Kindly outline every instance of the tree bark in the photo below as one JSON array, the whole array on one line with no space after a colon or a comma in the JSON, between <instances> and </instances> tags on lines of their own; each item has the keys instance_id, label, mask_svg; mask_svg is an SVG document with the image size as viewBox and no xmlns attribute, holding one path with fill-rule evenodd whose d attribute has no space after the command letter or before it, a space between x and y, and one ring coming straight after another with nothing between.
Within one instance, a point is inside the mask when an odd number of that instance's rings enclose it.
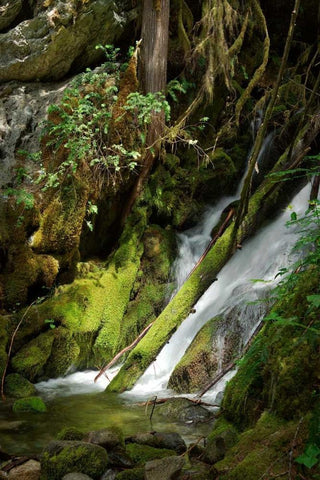
<instances>
[{"instance_id":1,"label":"tree bark","mask_svg":"<svg viewBox=\"0 0 320 480\"><path fill-rule=\"evenodd\" d=\"M164 92L167 81L167 67L169 27L170 0L144 0L143 4L142 25L142 42L140 62L140 82L144 93L149 93ZM131 210L135 202L140 195L147 180L159 151L161 143L161 138L165 124L164 111L153 115L148 130L146 142L146 152L143 165L138 178L133 188L123 215L122 224L124 222Z\"/></svg>"}]
</instances>

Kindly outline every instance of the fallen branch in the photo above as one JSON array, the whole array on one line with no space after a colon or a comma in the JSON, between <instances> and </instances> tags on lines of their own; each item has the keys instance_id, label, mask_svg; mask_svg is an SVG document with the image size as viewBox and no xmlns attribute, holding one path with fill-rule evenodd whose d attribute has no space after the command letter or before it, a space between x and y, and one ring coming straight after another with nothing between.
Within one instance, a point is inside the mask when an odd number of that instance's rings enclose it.
<instances>
[{"instance_id":1,"label":"fallen branch","mask_svg":"<svg viewBox=\"0 0 320 480\"><path fill-rule=\"evenodd\" d=\"M158 400L157 396L155 399L140 403L136 404L136 405L140 406L144 406L148 407L151 403L154 405L164 404L165 403L173 398L178 398L176 397L171 397L159 398ZM192 399L184 397L177 397L179 398L183 398L195 404L204 406L213 407L219 407L219 405L205 402L199 399Z\"/></svg>"},{"instance_id":2,"label":"fallen branch","mask_svg":"<svg viewBox=\"0 0 320 480\"><path fill-rule=\"evenodd\" d=\"M4 385L6 374L9 364L12 350L15 338L22 323L28 313L30 309L38 300L37 300L33 302L32 302L26 310L23 315L13 333L11 337L10 345L8 351L6 364L2 375L1 384L1 397L4 402L6 399L4 392Z\"/></svg>"},{"instance_id":3,"label":"fallen branch","mask_svg":"<svg viewBox=\"0 0 320 480\"><path fill-rule=\"evenodd\" d=\"M94 383L95 382L99 379L101 375L105 373L107 369L108 369L116 363L122 355L128 351L129 351L135 347L139 342L146 334L152 326L154 322L151 322L139 335L130 345L126 347L113 357L111 361L104 367L102 368L98 374L94 379Z\"/></svg>"}]
</instances>

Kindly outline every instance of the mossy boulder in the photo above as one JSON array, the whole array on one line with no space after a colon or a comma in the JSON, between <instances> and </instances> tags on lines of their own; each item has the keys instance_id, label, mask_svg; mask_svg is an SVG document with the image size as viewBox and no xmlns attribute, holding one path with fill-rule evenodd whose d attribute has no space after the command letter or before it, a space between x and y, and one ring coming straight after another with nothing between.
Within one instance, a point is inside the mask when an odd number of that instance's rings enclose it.
<instances>
[{"instance_id":1,"label":"mossy boulder","mask_svg":"<svg viewBox=\"0 0 320 480\"><path fill-rule=\"evenodd\" d=\"M9 317L1 315L0 316L0 375L2 376L3 373L7 362L7 353L6 349L8 340Z\"/></svg>"},{"instance_id":2,"label":"mossy boulder","mask_svg":"<svg viewBox=\"0 0 320 480\"><path fill-rule=\"evenodd\" d=\"M132 461L136 465L140 465L144 464L148 461L155 459L158 459L173 455L176 455L174 450L159 448L152 447L148 445L144 445L131 443L126 446L126 451Z\"/></svg>"},{"instance_id":3,"label":"mossy boulder","mask_svg":"<svg viewBox=\"0 0 320 480\"><path fill-rule=\"evenodd\" d=\"M213 378L217 371L219 359L218 354L221 353L214 350L214 342L218 327L221 322L221 317L216 317L207 323L198 333L182 358L175 368L169 380L168 387L173 389L177 392L194 392L198 391L206 385Z\"/></svg>"},{"instance_id":4,"label":"mossy boulder","mask_svg":"<svg viewBox=\"0 0 320 480\"><path fill-rule=\"evenodd\" d=\"M6 395L10 397L17 398L29 397L35 395L36 391L35 386L25 378L19 374L12 373L6 376L5 381L4 390Z\"/></svg>"},{"instance_id":5,"label":"mossy boulder","mask_svg":"<svg viewBox=\"0 0 320 480\"><path fill-rule=\"evenodd\" d=\"M138 467L129 470L125 470L121 472L116 475L115 480L144 480L144 467Z\"/></svg>"},{"instance_id":6,"label":"mossy boulder","mask_svg":"<svg viewBox=\"0 0 320 480\"><path fill-rule=\"evenodd\" d=\"M175 478L179 478L179 475L182 469L185 464L185 458L180 456L168 456L165 458L150 461L146 463L145 468L145 480L170 480Z\"/></svg>"},{"instance_id":7,"label":"mossy boulder","mask_svg":"<svg viewBox=\"0 0 320 480\"><path fill-rule=\"evenodd\" d=\"M59 480L68 473L77 471L85 474L91 477L95 480L98 480L107 468L108 456L106 450L99 446L88 443L76 441L52 441L45 448L41 456L41 478L44 480Z\"/></svg>"},{"instance_id":8,"label":"mossy boulder","mask_svg":"<svg viewBox=\"0 0 320 480\"><path fill-rule=\"evenodd\" d=\"M47 411L47 408L44 402L41 398L36 396L31 396L33 397L22 398L15 401L12 408L14 412L33 412L38 413L36 412L42 413Z\"/></svg>"},{"instance_id":9,"label":"mossy boulder","mask_svg":"<svg viewBox=\"0 0 320 480\"><path fill-rule=\"evenodd\" d=\"M234 426L228 422L223 418L221 418L216 421L213 431L210 434L207 439L207 443L203 453L202 458L206 463L214 464L218 461L222 459L230 448L234 446L238 438L238 434Z\"/></svg>"},{"instance_id":10,"label":"mossy boulder","mask_svg":"<svg viewBox=\"0 0 320 480\"><path fill-rule=\"evenodd\" d=\"M57 435L57 440L70 441L79 441L83 440L85 434L77 428L75 427L64 427Z\"/></svg>"},{"instance_id":11,"label":"mossy boulder","mask_svg":"<svg viewBox=\"0 0 320 480\"><path fill-rule=\"evenodd\" d=\"M215 464L218 473L228 480L256 480L262 476L269 476L271 471L273 476L280 475L287 469L289 460L289 454L288 446L292 445L292 439L296 438L296 444L297 450L295 456L302 450L301 442L305 441L307 430L307 421L295 421L287 423L265 411L254 427L241 434L238 441L235 446L228 450L224 459Z\"/></svg>"},{"instance_id":12,"label":"mossy boulder","mask_svg":"<svg viewBox=\"0 0 320 480\"><path fill-rule=\"evenodd\" d=\"M46 363L50 356L52 347L54 340L54 334L52 330L41 334L23 347L19 351L11 360L11 365L15 372L19 373L27 378L31 381L41 378L44 373Z\"/></svg>"}]
</instances>

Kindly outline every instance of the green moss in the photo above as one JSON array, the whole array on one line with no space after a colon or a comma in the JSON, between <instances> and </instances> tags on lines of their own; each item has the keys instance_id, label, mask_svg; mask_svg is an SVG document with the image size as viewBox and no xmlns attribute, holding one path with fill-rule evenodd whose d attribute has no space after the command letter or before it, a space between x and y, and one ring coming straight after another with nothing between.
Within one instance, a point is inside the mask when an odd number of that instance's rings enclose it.
<instances>
[{"instance_id":1,"label":"green moss","mask_svg":"<svg viewBox=\"0 0 320 480\"><path fill-rule=\"evenodd\" d=\"M36 338L31 341L19 350L19 352L12 358L11 363L14 370L32 381L39 378L44 372L45 365L50 355L54 339L54 335L52 331L48 331L48 332L41 334Z\"/></svg>"},{"instance_id":2,"label":"green moss","mask_svg":"<svg viewBox=\"0 0 320 480\"><path fill-rule=\"evenodd\" d=\"M41 398L36 396L31 397L23 398L22 398L15 401L12 407L14 412L40 412L42 413L47 411L47 408L45 404Z\"/></svg>"},{"instance_id":3,"label":"green moss","mask_svg":"<svg viewBox=\"0 0 320 480\"><path fill-rule=\"evenodd\" d=\"M78 361L80 353L80 347L70 331L63 327L59 327L54 330L54 340L51 354L46 364L45 371L46 376L50 378L65 375L71 365L75 365L79 363Z\"/></svg>"},{"instance_id":4,"label":"green moss","mask_svg":"<svg viewBox=\"0 0 320 480\"><path fill-rule=\"evenodd\" d=\"M61 430L57 435L57 440L71 441L75 440L76 441L80 441L84 438L84 433L77 428L75 427L66 427Z\"/></svg>"},{"instance_id":5,"label":"green moss","mask_svg":"<svg viewBox=\"0 0 320 480\"><path fill-rule=\"evenodd\" d=\"M5 379L5 395L16 398L20 398L32 396L37 392L33 384L19 374L8 374Z\"/></svg>"},{"instance_id":6,"label":"green moss","mask_svg":"<svg viewBox=\"0 0 320 480\"><path fill-rule=\"evenodd\" d=\"M226 457L221 461L215 464L215 466L219 473L225 473L224 478L228 480L240 480L244 479L252 480L256 480L264 476L282 474L288 467L290 446L295 435L297 440L296 445L304 439L306 434L306 423L300 424L296 422L286 423L274 416L265 412L258 421L254 428L246 431L240 435L238 443L228 451Z\"/></svg>"},{"instance_id":7,"label":"green moss","mask_svg":"<svg viewBox=\"0 0 320 480\"><path fill-rule=\"evenodd\" d=\"M109 390L114 391L123 390L132 386L152 360L154 360L162 345L166 342L189 313L192 306L202 293L212 282L215 277L215 273L222 267L230 250L231 242L231 229L228 229L225 235L218 240L214 249L211 250L197 269L184 284L177 294L163 311L147 334L130 354L127 360L117 376L113 379L108 388Z\"/></svg>"},{"instance_id":8,"label":"green moss","mask_svg":"<svg viewBox=\"0 0 320 480\"><path fill-rule=\"evenodd\" d=\"M147 445L143 445L132 443L126 446L126 450L132 461L136 464L141 465L151 460L163 458L169 456L176 455L176 452L174 450L157 448L152 447Z\"/></svg>"},{"instance_id":9,"label":"green moss","mask_svg":"<svg viewBox=\"0 0 320 480\"><path fill-rule=\"evenodd\" d=\"M83 473L91 477L95 480L99 479L106 469L108 458L106 450L99 446L87 443L74 441L56 441L49 444L45 449L41 457L41 480L59 480L68 473L76 471Z\"/></svg>"},{"instance_id":10,"label":"green moss","mask_svg":"<svg viewBox=\"0 0 320 480\"><path fill-rule=\"evenodd\" d=\"M219 322L222 318L218 317L206 323L198 333L182 358L175 368L169 380L168 387L173 389L178 392L197 392L207 384L217 371L217 360L212 350L213 341L217 328Z\"/></svg>"},{"instance_id":11,"label":"green moss","mask_svg":"<svg viewBox=\"0 0 320 480\"><path fill-rule=\"evenodd\" d=\"M115 480L144 480L144 468L132 468L134 469L126 470L117 474L115 478Z\"/></svg>"},{"instance_id":12,"label":"green moss","mask_svg":"<svg viewBox=\"0 0 320 480\"><path fill-rule=\"evenodd\" d=\"M211 432L208 436L207 438L208 442L212 441L214 438L220 435L224 432L228 430L231 430L237 433L237 431L232 423L229 422L222 416L218 418L214 424L213 430Z\"/></svg>"}]
</instances>

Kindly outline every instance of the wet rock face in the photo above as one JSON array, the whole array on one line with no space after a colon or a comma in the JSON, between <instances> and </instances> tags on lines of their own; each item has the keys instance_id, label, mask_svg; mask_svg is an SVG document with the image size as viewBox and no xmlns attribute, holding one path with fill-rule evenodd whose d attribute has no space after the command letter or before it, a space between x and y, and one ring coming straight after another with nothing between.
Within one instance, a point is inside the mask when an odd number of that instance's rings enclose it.
<instances>
[{"instance_id":1,"label":"wet rock face","mask_svg":"<svg viewBox=\"0 0 320 480\"><path fill-rule=\"evenodd\" d=\"M7 184L13 178L13 170L16 166L18 154L18 150L24 150L30 153L35 153L40 150L39 139L42 129L42 122L46 118L47 110L50 104L57 103L61 98L65 89L68 85L68 81L49 84L33 83L29 84L11 83L0 88L0 188ZM24 160L24 168L28 170L28 161Z\"/></svg>"},{"instance_id":2,"label":"wet rock face","mask_svg":"<svg viewBox=\"0 0 320 480\"><path fill-rule=\"evenodd\" d=\"M63 1L55 0L42 2L42 8L34 9L34 17L23 21L7 32L0 35L0 81L18 80L22 81L47 80L58 80L67 74L73 65L79 69L95 62L101 56L101 52L95 48L97 44L112 44L121 34L132 17L130 13L130 3L125 0L116 3L111 0L90 0L85 2L76 0ZM7 24L12 22L8 17Z\"/></svg>"}]
</instances>

